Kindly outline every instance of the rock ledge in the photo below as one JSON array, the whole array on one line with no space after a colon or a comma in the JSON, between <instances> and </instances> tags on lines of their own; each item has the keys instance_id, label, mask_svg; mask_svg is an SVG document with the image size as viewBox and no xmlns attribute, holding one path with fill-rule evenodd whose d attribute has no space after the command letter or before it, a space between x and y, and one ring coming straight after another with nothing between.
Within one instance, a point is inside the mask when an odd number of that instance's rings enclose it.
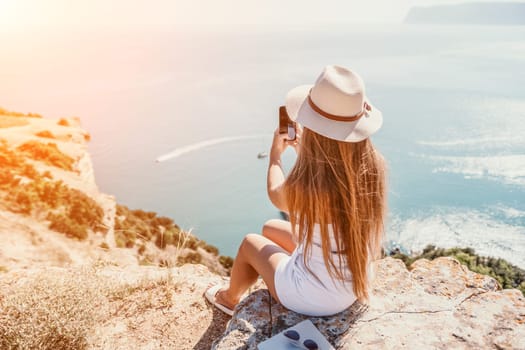
<instances>
[{"instance_id":1,"label":"rock ledge","mask_svg":"<svg viewBox=\"0 0 525 350\"><path fill-rule=\"evenodd\" d=\"M502 349L525 349L525 299L519 290L501 290L496 280L470 271L453 258L441 258L431 261L423 259L415 262L409 272L399 259L386 258L377 262L372 298L368 307L356 303L342 313L326 318L309 318L337 349L397 349L401 348L416 349L420 348L441 349L479 349L483 348ZM263 289L255 292L241 302L222 337L214 343L212 349L256 349L259 343L308 317L289 311L271 299L267 291Z\"/></svg>"}]
</instances>

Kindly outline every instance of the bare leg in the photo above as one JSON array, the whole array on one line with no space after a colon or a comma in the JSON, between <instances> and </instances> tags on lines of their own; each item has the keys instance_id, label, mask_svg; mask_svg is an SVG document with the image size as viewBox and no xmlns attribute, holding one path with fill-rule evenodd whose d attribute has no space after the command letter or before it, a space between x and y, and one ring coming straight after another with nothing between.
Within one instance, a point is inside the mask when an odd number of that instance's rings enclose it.
<instances>
[{"instance_id":1,"label":"bare leg","mask_svg":"<svg viewBox=\"0 0 525 350\"><path fill-rule=\"evenodd\" d=\"M229 287L218 292L216 296L217 302L226 306L232 308L239 302L240 298L256 281L259 275L262 277L273 297L278 300L275 288L274 279L275 271L279 262L284 258L289 256L287 251L269 239L257 234L247 234L240 246L232 268Z\"/></svg>"},{"instance_id":2,"label":"bare leg","mask_svg":"<svg viewBox=\"0 0 525 350\"><path fill-rule=\"evenodd\" d=\"M295 242L293 238L291 226L290 222L276 219L273 219L266 222L262 230L262 235L276 243L280 246L284 248L287 252L292 253L295 248L297 244Z\"/></svg>"}]
</instances>

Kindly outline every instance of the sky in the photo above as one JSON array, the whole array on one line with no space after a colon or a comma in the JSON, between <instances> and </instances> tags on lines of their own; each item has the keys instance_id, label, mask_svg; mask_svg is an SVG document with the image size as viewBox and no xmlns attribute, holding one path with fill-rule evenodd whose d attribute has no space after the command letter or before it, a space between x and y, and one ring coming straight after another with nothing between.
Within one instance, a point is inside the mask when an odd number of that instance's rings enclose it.
<instances>
[{"instance_id":1,"label":"sky","mask_svg":"<svg viewBox=\"0 0 525 350\"><path fill-rule=\"evenodd\" d=\"M411 6L466 2L471 2L476 0L325 0L321 1L289 0L113 0L0 0L0 32L18 32L36 29L57 30L105 30L109 29L136 30L169 30L179 28L232 28L246 26L252 26L266 28L279 27L303 27L315 25L338 24L362 22L401 22Z\"/></svg>"}]
</instances>

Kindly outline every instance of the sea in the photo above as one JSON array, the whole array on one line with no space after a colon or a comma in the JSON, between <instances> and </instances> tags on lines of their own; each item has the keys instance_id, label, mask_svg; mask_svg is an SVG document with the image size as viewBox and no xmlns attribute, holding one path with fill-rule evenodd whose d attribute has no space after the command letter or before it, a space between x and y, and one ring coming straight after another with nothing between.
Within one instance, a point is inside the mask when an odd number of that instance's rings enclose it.
<instances>
[{"instance_id":1,"label":"sea","mask_svg":"<svg viewBox=\"0 0 525 350\"><path fill-rule=\"evenodd\" d=\"M363 77L371 103L384 113L384 125L371 139L388 162L388 220L386 224L385 247L415 253L429 244L441 247L473 247L478 254L505 258L512 263L525 268L525 26L447 26L355 23L328 27L274 29L248 28L222 31L186 30L165 32L65 33L53 38L38 33L17 38L1 33L3 53L0 58L0 106L17 111L36 112L51 117L78 116L92 138L89 146L100 191L114 195L119 203L134 209L143 209L173 218L178 225L219 248L222 255L234 256L245 233L258 232L267 220L281 216L268 200L266 192L267 158L258 158L259 153L268 151L278 120L278 107L283 104L286 93L297 85L313 83L326 64L338 64L353 69ZM284 155L285 169L290 170L296 155L289 149Z\"/></svg>"}]
</instances>

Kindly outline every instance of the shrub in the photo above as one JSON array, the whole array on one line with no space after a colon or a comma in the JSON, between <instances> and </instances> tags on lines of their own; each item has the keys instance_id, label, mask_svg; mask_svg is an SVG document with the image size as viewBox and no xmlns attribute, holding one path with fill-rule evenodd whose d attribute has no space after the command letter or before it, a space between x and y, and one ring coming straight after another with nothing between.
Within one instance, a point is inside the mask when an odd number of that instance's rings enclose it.
<instances>
[{"instance_id":1,"label":"shrub","mask_svg":"<svg viewBox=\"0 0 525 350\"><path fill-rule=\"evenodd\" d=\"M83 240L87 238L88 234L86 225L79 224L65 215L49 213L47 218L50 222L49 228L55 231L66 234L67 236L77 238Z\"/></svg>"},{"instance_id":2,"label":"shrub","mask_svg":"<svg viewBox=\"0 0 525 350\"><path fill-rule=\"evenodd\" d=\"M95 231L103 220L104 213L103 209L99 206L97 202L82 192L76 189L69 189L67 192L67 198L64 198L69 205L68 209L69 217L73 220L82 225L86 225Z\"/></svg>"},{"instance_id":3,"label":"shrub","mask_svg":"<svg viewBox=\"0 0 525 350\"><path fill-rule=\"evenodd\" d=\"M18 189L13 193L12 197L17 207L16 211L27 215L31 214L33 207L33 202L34 194L30 192L25 191L24 187Z\"/></svg>"},{"instance_id":4,"label":"shrub","mask_svg":"<svg viewBox=\"0 0 525 350\"><path fill-rule=\"evenodd\" d=\"M34 135L45 138L50 138L55 139L56 137L53 133L47 130L43 130L43 131L38 132Z\"/></svg>"},{"instance_id":5,"label":"shrub","mask_svg":"<svg viewBox=\"0 0 525 350\"><path fill-rule=\"evenodd\" d=\"M169 227L174 225L174 223L172 219L167 217L156 217L154 221L154 224L160 225L165 227Z\"/></svg>"},{"instance_id":6,"label":"shrub","mask_svg":"<svg viewBox=\"0 0 525 350\"><path fill-rule=\"evenodd\" d=\"M122 247L133 247L136 243L138 238L144 241L138 244L137 253L142 256L146 251L145 241L152 241L159 249L164 249L168 246L174 246L180 252L184 252L183 255L175 255L172 260L176 260L177 264L192 263L204 263L212 269L217 270L216 260L209 265L198 250L200 248L213 255L218 256L219 252L218 248L199 239L189 232L182 231L180 227L174 223L172 219L167 217L159 216L154 212L139 210L130 210L127 206L117 204L115 223L115 238L117 246ZM220 257L219 262L229 271L234 260L229 257ZM162 258L159 262L160 265L170 266L170 261ZM144 259L151 263L152 258ZM218 269L218 272L223 273L223 269Z\"/></svg>"},{"instance_id":7,"label":"shrub","mask_svg":"<svg viewBox=\"0 0 525 350\"><path fill-rule=\"evenodd\" d=\"M209 253L214 254L212 255L217 255L219 254L219 250L218 248L203 241L200 241L204 244L202 244L202 248Z\"/></svg>"},{"instance_id":8,"label":"shrub","mask_svg":"<svg viewBox=\"0 0 525 350\"><path fill-rule=\"evenodd\" d=\"M30 157L36 160L43 161L47 164L60 168L71 171L73 169L74 159L60 151L55 143L49 143L45 144L37 141L29 141L16 148L25 153Z\"/></svg>"},{"instance_id":9,"label":"shrub","mask_svg":"<svg viewBox=\"0 0 525 350\"><path fill-rule=\"evenodd\" d=\"M9 148L6 141L2 139L0 143L0 164L4 167L17 168L24 164L25 160L10 149Z\"/></svg>"},{"instance_id":10,"label":"shrub","mask_svg":"<svg viewBox=\"0 0 525 350\"><path fill-rule=\"evenodd\" d=\"M19 178L15 178L15 176L12 171L3 167L1 168L0 169L0 188L4 188L4 187L8 189L15 187L20 183L20 179Z\"/></svg>"},{"instance_id":11,"label":"shrub","mask_svg":"<svg viewBox=\"0 0 525 350\"><path fill-rule=\"evenodd\" d=\"M61 118L57 123L58 125L65 126L70 126L70 124L67 119L63 118Z\"/></svg>"},{"instance_id":12,"label":"shrub","mask_svg":"<svg viewBox=\"0 0 525 350\"><path fill-rule=\"evenodd\" d=\"M39 178L41 176L40 175L33 165L25 163L21 168L21 175L22 175L30 179L35 180Z\"/></svg>"},{"instance_id":13,"label":"shrub","mask_svg":"<svg viewBox=\"0 0 525 350\"><path fill-rule=\"evenodd\" d=\"M177 257L177 263L181 265L189 263L192 264L197 264L201 263L202 259L202 255L200 253L196 252L188 252L187 254L183 255L184 256L180 255Z\"/></svg>"},{"instance_id":14,"label":"shrub","mask_svg":"<svg viewBox=\"0 0 525 350\"><path fill-rule=\"evenodd\" d=\"M5 140L0 140L0 161L2 165L0 169L0 189L8 191L5 197L6 204L11 211L18 212L29 215L36 209L47 212L51 229L64 233L69 236L83 239L87 238L87 229L97 230L101 228L104 212L97 202L83 192L66 186L62 181L50 181L52 174L48 171L41 174L30 164L26 162L21 154L29 152L39 157L48 157L54 159L62 158L61 162L68 157L60 152L54 144L44 145L33 140L20 146L17 151L9 149ZM21 181L21 176L33 181ZM69 162L73 161L69 157Z\"/></svg>"},{"instance_id":15,"label":"shrub","mask_svg":"<svg viewBox=\"0 0 525 350\"><path fill-rule=\"evenodd\" d=\"M219 262L222 266L228 270L228 274L231 269L232 268L234 259L228 256L220 256L219 258Z\"/></svg>"}]
</instances>

